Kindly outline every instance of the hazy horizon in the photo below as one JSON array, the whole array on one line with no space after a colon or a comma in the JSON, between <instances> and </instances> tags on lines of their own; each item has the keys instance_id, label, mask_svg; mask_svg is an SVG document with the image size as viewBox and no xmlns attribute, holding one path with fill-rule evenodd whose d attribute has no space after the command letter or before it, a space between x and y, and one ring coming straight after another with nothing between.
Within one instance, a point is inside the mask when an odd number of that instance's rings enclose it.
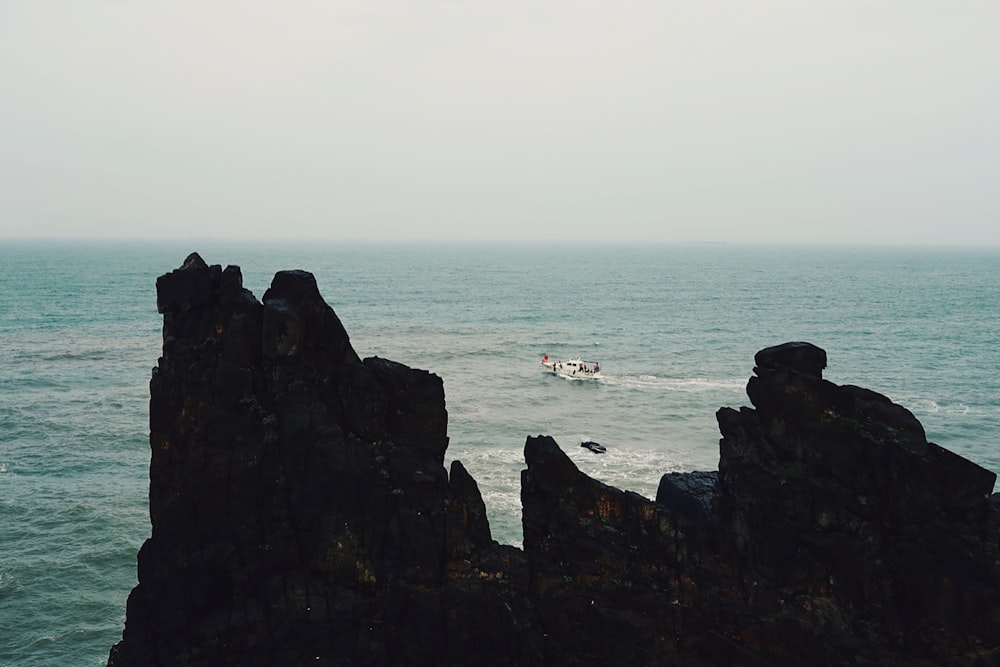
<instances>
[{"instance_id":1,"label":"hazy horizon","mask_svg":"<svg viewBox=\"0 0 1000 667\"><path fill-rule=\"evenodd\" d=\"M767 0L749 5L731 0L687 5L651 1L514 3L436 0L419 7L395 0L384 3L298 1L287 5L250 1L46 3L0 0L0 179L0 239L270 240L381 243L681 243L1000 246L1000 3L820 1L803 5Z\"/></svg>"}]
</instances>

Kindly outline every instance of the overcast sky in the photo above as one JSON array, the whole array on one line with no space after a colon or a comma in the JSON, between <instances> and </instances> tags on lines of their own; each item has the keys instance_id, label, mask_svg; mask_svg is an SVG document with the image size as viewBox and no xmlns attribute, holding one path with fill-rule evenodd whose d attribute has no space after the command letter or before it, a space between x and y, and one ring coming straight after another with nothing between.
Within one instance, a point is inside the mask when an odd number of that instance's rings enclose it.
<instances>
[{"instance_id":1,"label":"overcast sky","mask_svg":"<svg viewBox=\"0 0 1000 667\"><path fill-rule=\"evenodd\" d=\"M993 0L746 1L598 0L375 0L0 0L0 237L114 237L377 240L440 240L1000 244L1000 2Z\"/></svg>"}]
</instances>

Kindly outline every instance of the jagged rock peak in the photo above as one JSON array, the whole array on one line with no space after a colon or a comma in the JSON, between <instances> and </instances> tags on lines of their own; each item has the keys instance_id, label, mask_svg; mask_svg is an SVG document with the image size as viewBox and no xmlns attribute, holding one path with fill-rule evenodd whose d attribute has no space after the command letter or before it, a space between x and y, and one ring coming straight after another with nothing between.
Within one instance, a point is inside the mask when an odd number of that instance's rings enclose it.
<instances>
[{"instance_id":1,"label":"jagged rock peak","mask_svg":"<svg viewBox=\"0 0 1000 667\"><path fill-rule=\"evenodd\" d=\"M191 252L186 258L179 269L191 269L200 268L207 269L208 265L197 252Z\"/></svg>"},{"instance_id":2,"label":"jagged rock peak","mask_svg":"<svg viewBox=\"0 0 1000 667\"><path fill-rule=\"evenodd\" d=\"M449 545L462 545L479 560L494 547L478 490L468 475L452 493L443 463L448 419L440 377L383 359L359 360L334 310L321 299L314 276L302 270L277 273L261 305L243 286L239 268L207 264L196 253L157 280L158 305L164 319L162 355L150 381L150 515L154 532L138 554L138 584L129 598L125 633L110 655L109 665L401 664L443 642L439 603L419 599L425 589L440 597ZM395 620L411 612L437 621L424 637L422 625L399 629ZM448 515L449 500L467 509L459 518ZM479 569L470 565L467 576L478 581Z\"/></svg>"}]
</instances>

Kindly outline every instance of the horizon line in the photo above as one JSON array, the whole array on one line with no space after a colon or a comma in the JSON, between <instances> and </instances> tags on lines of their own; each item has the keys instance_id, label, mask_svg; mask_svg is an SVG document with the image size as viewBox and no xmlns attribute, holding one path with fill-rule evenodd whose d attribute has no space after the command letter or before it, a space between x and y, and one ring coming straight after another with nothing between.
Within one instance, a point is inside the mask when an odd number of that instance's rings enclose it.
<instances>
[{"instance_id":1,"label":"horizon line","mask_svg":"<svg viewBox=\"0 0 1000 667\"><path fill-rule=\"evenodd\" d=\"M416 239L412 238L396 239L337 238L308 236L297 238L263 237L236 238L219 236L158 237L114 236L26 236L0 236L0 244L34 243L39 244L58 244L62 243L97 244L103 243L132 244L168 243L173 244L212 244L227 243L241 245L254 245L273 244L288 246L312 244L354 246L471 247L534 247L538 246L555 247L658 247L683 246L733 247L866 248L953 249L1000 249L1000 242L974 243L970 242L868 241L846 240L840 241L738 240L648 240L630 239L626 240L536 239L465 239L443 238Z\"/></svg>"}]
</instances>

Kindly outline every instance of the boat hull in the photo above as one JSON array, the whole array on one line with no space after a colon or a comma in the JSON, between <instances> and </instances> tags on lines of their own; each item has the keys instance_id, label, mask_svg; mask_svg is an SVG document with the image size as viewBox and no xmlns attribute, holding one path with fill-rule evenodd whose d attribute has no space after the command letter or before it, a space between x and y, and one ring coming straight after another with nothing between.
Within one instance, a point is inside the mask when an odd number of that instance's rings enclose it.
<instances>
[{"instance_id":1,"label":"boat hull","mask_svg":"<svg viewBox=\"0 0 1000 667\"><path fill-rule=\"evenodd\" d=\"M600 379L602 375L598 362L589 362L578 359L563 361L542 358L541 364L546 371L555 375L569 379Z\"/></svg>"}]
</instances>

